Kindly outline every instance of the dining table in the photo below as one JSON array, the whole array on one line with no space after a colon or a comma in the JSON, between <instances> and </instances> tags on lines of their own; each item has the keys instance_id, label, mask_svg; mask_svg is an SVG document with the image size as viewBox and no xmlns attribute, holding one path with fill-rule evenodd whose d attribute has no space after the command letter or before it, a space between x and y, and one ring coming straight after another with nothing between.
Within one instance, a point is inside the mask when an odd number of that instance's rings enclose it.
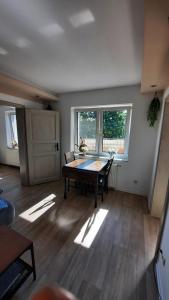
<instances>
[{"instance_id":1,"label":"dining table","mask_svg":"<svg viewBox=\"0 0 169 300\"><path fill-rule=\"evenodd\" d=\"M64 196L65 200L67 198L68 188L68 180L73 179L76 181L86 185L88 184L93 186L94 187L95 195L95 209L97 206L97 199L99 188L99 174L104 171L108 163L108 159L102 160L97 160L81 158L80 159L76 159L69 163L64 165L62 169L62 175L64 178Z\"/></svg>"}]
</instances>

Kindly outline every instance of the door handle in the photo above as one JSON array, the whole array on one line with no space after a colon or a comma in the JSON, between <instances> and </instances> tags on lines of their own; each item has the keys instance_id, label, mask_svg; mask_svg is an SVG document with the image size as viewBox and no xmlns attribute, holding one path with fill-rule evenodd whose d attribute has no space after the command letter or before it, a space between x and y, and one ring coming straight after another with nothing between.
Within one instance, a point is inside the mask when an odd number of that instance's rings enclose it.
<instances>
[{"instance_id":1,"label":"door handle","mask_svg":"<svg viewBox=\"0 0 169 300\"><path fill-rule=\"evenodd\" d=\"M56 146L56 150L59 151L59 143L57 141Z\"/></svg>"},{"instance_id":2,"label":"door handle","mask_svg":"<svg viewBox=\"0 0 169 300\"><path fill-rule=\"evenodd\" d=\"M162 249L160 249L160 252L163 266L165 266L166 262L166 260L163 253Z\"/></svg>"}]
</instances>

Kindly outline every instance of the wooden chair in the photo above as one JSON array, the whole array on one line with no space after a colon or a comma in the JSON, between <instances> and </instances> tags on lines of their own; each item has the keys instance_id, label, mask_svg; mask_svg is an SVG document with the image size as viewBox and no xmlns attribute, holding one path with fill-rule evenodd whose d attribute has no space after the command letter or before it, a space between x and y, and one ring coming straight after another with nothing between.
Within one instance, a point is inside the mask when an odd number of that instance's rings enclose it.
<instances>
[{"instance_id":1,"label":"wooden chair","mask_svg":"<svg viewBox=\"0 0 169 300\"><path fill-rule=\"evenodd\" d=\"M104 191L108 192L108 179L111 168L114 158L113 156L111 159L109 159L107 164L103 171L99 173L98 184L98 195L102 196L101 197L101 198L102 203L104 199L103 198ZM88 190L90 192L94 192L93 187L93 185L89 183L85 187L85 194L87 195Z\"/></svg>"},{"instance_id":2,"label":"wooden chair","mask_svg":"<svg viewBox=\"0 0 169 300\"><path fill-rule=\"evenodd\" d=\"M88 182L87 184L87 182L83 182L81 185L81 194L85 195L86 197L88 194L89 193L93 193L91 194L95 193L95 189L93 184ZM97 195L100 195L101 197L101 201L103 202L104 185L104 177L99 176L98 181L98 188ZM96 209L96 206L95 207Z\"/></svg>"},{"instance_id":3,"label":"wooden chair","mask_svg":"<svg viewBox=\"0 0 169 300\"><path fill-rule=\"evenodd\" d=\"M104 170L99 174L99 178L98 181L99 179L98 185L99 191L98 189L98 194L101 195L101 199L102 203L104 199L103 197L104 191L108 192L108 179L111 168L114 158L113 156L113 158L109 159L107 164Z\"/></svg>"},{"instance_id":4,"label":"wooden chair","mask_svg":"<svg viewBox=\"0 0 169 300\"><path fill-rule=\"evenodd\" d=\"M98 194L102 195L101 196L101 200L103 203L104 198L103 200L104 186L105 182L104 184L104 178L99 176L99 182L98 189L99 187Z\"/></svg>"},{"instance_id":5,"label":"wooden chair","mask_svg":"<svg viewBox=\"0 0 169 300\"><path fill-rule=\"evenodd\" d=\"M72 152L68 152L64 153L65 159L66 164L67 164L75 160L75 156L73 150Z\"/></svg>"},{"instance_id":6,"label":"wooden chair","mask_svg":"<svg viewBox=\"0 0 169 300\"><path fill-rule=\"evenodd\" d=\"M111 168L113 163L114 157L110 159L109 158L108 163L106 167L103 171L104 172L100 173L99 178L100 176L99 180L102 180L104 183L104 189L107 193L108 191L108 179Z\"/></svg>"},{"instance_id":7,"label":"wooden chair","mask_svg":"<svg viewBox=\"0 0 169 300\"><path fill-rule=\"evenodd\" d=\"M108 179L109 175L112 165L114 158L115 157L111 157L108 161L107 165L106 166L102 172L100 172L98 180L98 195L102 196L101 197L101 198L102 203L104 199L103 198L104 191L108 192ZM93 185L91 184L87 184L83 187L85 187L85 194L87 197L87 192L94 192L93 187Z\"/></svg>"},{"instance_id":8,"label":"wooden chair","mask_svg":"<svg viewBox=\"0 0 169 300\"><path fill-rule=\"evenodd\" d=\"M72 152L68 152L64 153L65 161L66 165L67 164L75 160L75 156L73 150ZM70 188L70 180L70 179L68 179L68 192ZM76 187L77 183L75 180L71 179L71 181L75 182L74 183L74 187Z\"/></svg>"}]
</instances>

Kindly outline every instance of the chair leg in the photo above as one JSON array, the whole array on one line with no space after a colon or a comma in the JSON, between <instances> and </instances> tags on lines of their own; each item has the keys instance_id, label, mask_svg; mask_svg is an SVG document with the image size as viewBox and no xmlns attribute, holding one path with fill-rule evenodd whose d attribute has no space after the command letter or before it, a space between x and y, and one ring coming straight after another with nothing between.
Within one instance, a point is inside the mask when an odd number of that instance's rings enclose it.
<instances>
[{"instance_id":1,"label":"chair leg","mask_svg":"<svg viewBox=\"0 0 169 300\"><path fill-rule=\"evenodd\" d=\"M106 175L106 191L108 194L108 177Z\"/></svg>"},{"instance_id":2,"label":"chair leg","mask_svg":"<svg viewBox=\"0 0 169 300\"><path fill-rule=\"evenodd\" d=\"M68 179L68 193L70 189L70 179Z\"/></svg>"},{"instance_id":3,"label":"chair leg","mask_svg":"<svg viewBox=\"0 0 169 300\"><path fill-rule=\"evenodd\" d=\"M67 199L67 178L65 176L64 181L64 199Z\"/></svg>"},{"instance_id":4,"label":"chair leg","mask_svg":"<svg viewBox=\"0 0 169 300\"><path fill-rule=\"evenodd\" d=\"M104 189L103 185L101 185L101 201L103 202L104 201L103 197Z\"/></svg>"},{"instance_id":5,"label":"chair leg","mask_svg":"<svg viewBox=\"0 0 169 300\"><path fill-rule=\"evenodd\" d=\"M80 183L80 192L82 196L83 194L83 186L81 182Z\"/></svg>"},{"instance_id":6,"label":"chair leg","mask_svg":"<svg viewBox=\"0 0 169 300\"><path fill-rule=\"evenodd\" d=\"M97 189L95 192L95 201L94 208L97 208Z\"/></svg>"},{"instance_id":7,"label":"chair leg","mask_svg":"<svg viewBox=\"0 0 169 300\"><path fill-rule=\"evenodd\" d=\"M87 198L88 190L88 186L89 185L85 184L85 195Z\"/></svg>"}]
</instances>

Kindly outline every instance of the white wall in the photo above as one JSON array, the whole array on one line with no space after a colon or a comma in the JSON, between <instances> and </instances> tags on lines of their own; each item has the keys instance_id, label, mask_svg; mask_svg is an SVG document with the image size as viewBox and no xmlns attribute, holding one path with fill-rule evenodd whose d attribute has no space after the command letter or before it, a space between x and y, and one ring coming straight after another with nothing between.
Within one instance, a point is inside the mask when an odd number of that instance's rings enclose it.
<instances>
[{"instance_id":1,"label":"white wall","mask_svg":"<svg viewBox=\"0 0 169 300\"><path fill-rule=\"evenodd\" d=\"M156 144L155 149L155 153L153 161L153 165L151 178L150 187L148 198L148 203L149 209L151 209L152 203L153 192L154 188L156 173L156 171L158 159L159 150L160 142L162 127L164 114L165 102L165 96L164 94L162 99L161 106L161 111L159 117L159 124L157 134Z\"/></svg>"},{"instance_id":2,"label":"white wall","mask_svg":"<svg viewBox=\"0 0 169 300\"><path fill-rule=\"evenodd\" d=\"M19 151L14 149L11 149L7 148L6 132L5 115L5 111L9 111L11 109L10 106L5 106L0 105L0 163L6 164L8 165L19 166ZM0 103L1 105L1 100L3 104L7 103L7 105L10 103L11 106L25 106L25 107L41 109L44 107L43 104L36 102L11 96L6 95L4 94L0 94Z\"/></svg>"},{"instance_id":3,"label":"white wall","mask_svg":"<svg viewBox=\"0 0 169 300\"><path fill-rule=\"evenodd\" d=\"M129 158L128 162L124 162L118 170L117 189L124 191L148 196L153 164L153 160L155 149L158 124L156 124L155 128L150 128L147 123L146 116L149 104L153 97L152 95L140 95L140 86L130 86L126 87L103 89L85 92L68 93L60 95L59 101L56 105L55 108L59 110L61 114L61 132L62 162L64 164L63 153L70 150L70 111L72 106L99 105L133 103L133 110L131 128L129 151ZM137 184L133 183L135 179L139 182Z\"/></svg>"},{"instance_id":4,"label":"white wall","mask_svg":"<svg viewBox=\"0 0 169 300\"><path fill-rule=\"evenodd\" d=\"M169 102L169 88L165 90L163 97L162 104L161 113L158 131L156 145L155 155L154 157L153 168L149 198L149 207L151 211L151 215L160 218L162 215L163 208L168 181L168 169L166 166L168 162L168 124Z\"/></svg>"}]
</instances>

